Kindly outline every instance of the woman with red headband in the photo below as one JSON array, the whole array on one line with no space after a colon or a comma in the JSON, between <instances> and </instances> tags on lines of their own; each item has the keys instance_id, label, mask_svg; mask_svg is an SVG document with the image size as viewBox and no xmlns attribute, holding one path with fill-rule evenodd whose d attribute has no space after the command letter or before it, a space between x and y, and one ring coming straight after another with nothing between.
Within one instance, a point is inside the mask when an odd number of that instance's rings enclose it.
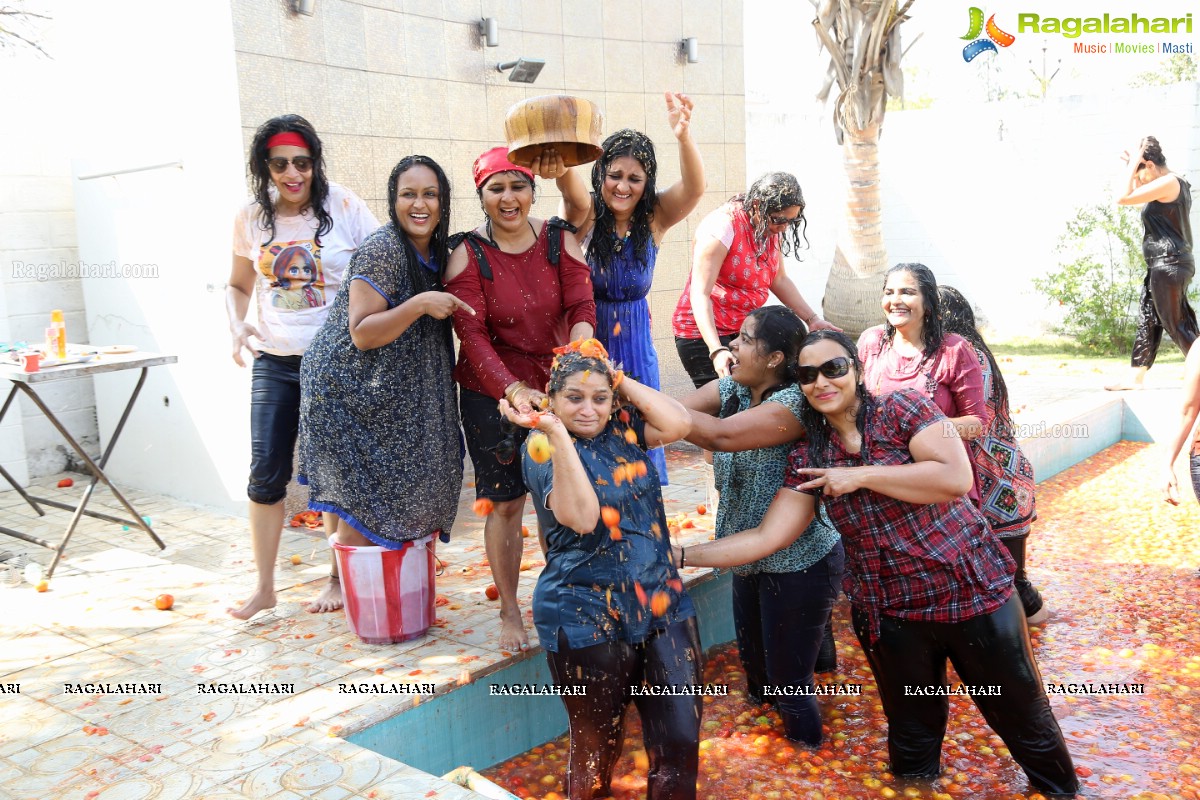
<instances>
[{"instance_id":1,"label":"woman with red headband","mask_svg":"<svg viewBox=\"0 0 1200 800\"><path fill-rule=\"evenodd\" d=\"M297 115L285 115L268 120L257 130L251 146L249 166L255 197L235 219L233 263L226 294L234 363L244 368L243 349L253 356L251 420L252 460L248 488L251 540L259 580L253 595L228 613L241 620L275 606L274 571L285 514L283 501L292 476L293 453L300 422L300 359L325 320L352 254L379 224L364 202L349 190L326 180L320 139L309 122ZM333 580L308 610L333 611L342 605L340 587ZM252 296L257 299L257 326L244 321ZM327 533L333 533L337 523L334 515L326 514Z\"/></svg>"},{"instance_id":2,"label":"woman with red headband","mask_svg":"<svg viewBox=\"0 0 1200 800\"><path fill-rule=\"evenodd\" d=\"M467 446L475 472L476 496L493 504L484 529L486 552L501 600L500 649L513 651L529 648L516 594L522 549L520 527L527 490L517 455L525 431L502 423L497 403L503 399L523 414L544 404L554 346L593 336L596 315L589 270L575 237L556 220L543 221L529 216L535 193L534 174L528 169L508 162L506 148L498 147L485 152L474 162L473 175L486 219L482 226L463 235L461 243L452 252L445 278L445 289L476 312L457 311L452 320L461 345L454 376L460 387L460 410Z\"/></svg>"}]
</instances>

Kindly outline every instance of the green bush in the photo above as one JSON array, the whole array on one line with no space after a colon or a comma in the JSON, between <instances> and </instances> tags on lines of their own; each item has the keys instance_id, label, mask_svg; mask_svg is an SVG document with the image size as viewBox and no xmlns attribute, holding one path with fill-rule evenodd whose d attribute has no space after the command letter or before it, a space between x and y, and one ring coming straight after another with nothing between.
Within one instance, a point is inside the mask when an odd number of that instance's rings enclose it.
<instances>
[{"instance_id":1,"label":"green bush","mask_svg":"<svg viewBox=\"0 0 1200 800\"><path fill-rule=\"evenodd\" d=\"M1057 251L1074 260L1059 262L1059 270L1033 282L1039 291L1066 309L1065 319L1056 332L1070 337L1083 347L1098 353L1114 354L1131 352L1136 327L1139 301L1146 270L1141 251L1143 229L1140 219L1140 208L1130 206L1097 205L1079 209L1059 240Z\"/></svg>"}]
</instances>

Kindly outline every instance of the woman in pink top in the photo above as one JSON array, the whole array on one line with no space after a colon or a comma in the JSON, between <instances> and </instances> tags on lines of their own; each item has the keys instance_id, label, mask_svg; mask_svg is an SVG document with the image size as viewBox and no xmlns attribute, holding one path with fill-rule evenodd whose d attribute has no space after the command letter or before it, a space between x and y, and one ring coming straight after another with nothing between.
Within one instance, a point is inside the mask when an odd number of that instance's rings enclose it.
<instances>
[{"instance_id":1,"label":"woman in pink top","mask_svg":"<svg viewBox=\"0 0 1200 800\"><path fill-rule=\"evenodd\" d=\"M858 341L858 353L863 366L865 388L875 397L906 388L916 389L931 399L954 425L964 442L978 438L990 422L984 394L982 370L971 344L958 335L943 333L936 278L928 267L919 263L901 263L886 272L882 301L886 324L865 330Z\"/></svg>"},{"instance_id":2,"label":"woman in pink top","mask_svg":"<svg viewBox=\"0 0 1200 800\"><path fill-rule=\"evenodd\" d=\"M808 304L782 268L782 256L797 253L803 233L805 204L797 178L789 173L775 172L759 177L745 194L737 195L703 219L696 232L692 269L672 318L677 350L684 367L698 388L715 379L729 375L733 357L726 345L737 335L748 314L766 304L769 291L793 311L812 329L831 328Z\"/></svg>"}]
</instances>

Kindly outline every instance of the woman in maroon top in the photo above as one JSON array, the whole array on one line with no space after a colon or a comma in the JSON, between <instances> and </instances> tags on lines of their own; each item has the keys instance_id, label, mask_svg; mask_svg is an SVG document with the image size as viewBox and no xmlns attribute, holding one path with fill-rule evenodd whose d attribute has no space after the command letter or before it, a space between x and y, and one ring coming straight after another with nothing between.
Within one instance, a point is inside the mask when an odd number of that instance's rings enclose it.
<instances>
[{"instance_id":1,"label":"woman in maroon top","mask_svg":"<svg viewBox=\"0 0 1200 800\"><path fill-rule=\"evenodd\" d=\"M522 549L520 525L527 490L520 471L518 428L502 426L497 402L502 398L524 415L543 405L554 347L594 335L595 311L589 268L572 233L553 223L529 217L535 190L533 172L508 162L505 147L496 147L482 154L474 163L474 179L487 221L467 235L451 254L445 280L446 289L476 312L456 312L452 322L461 344L454 376L460 387L460 409L468 450L474 467L477 497L495 503L484 528L486 552L501 600L500 649L514 651L529 648L516 594Z\"/></svg>"},{"instance_id":2,"label":"woman in maroon top","mask_svg":"<svg viewBox=\"0 0 1200 800\"><path fill-rule=\"evenodd\" d=\"M791 544L814 518L819 501L842 536L847 558L844 587L851 600L854 627L877 682L888 723L890 769L900 777L937 776L951 693L970 694L991 727L1001 737L1034 786L1047 795L1072 796L1079 786L1065 742L1052 712L1031 651L1022 607L1012 588L1013 563L973 504L962 497L972 484L972 466L950 423L924 395L907 389L876 400L866 390L852 339L840 332L816 331L807 336L799 354L799 380L806 399L801 421L809 437L793 449L784 486L757 528L676 552L683 566L731 567L756 560ZM947 686L947 659L963 681L962 688Z\"/></svg>"}]
</instances>

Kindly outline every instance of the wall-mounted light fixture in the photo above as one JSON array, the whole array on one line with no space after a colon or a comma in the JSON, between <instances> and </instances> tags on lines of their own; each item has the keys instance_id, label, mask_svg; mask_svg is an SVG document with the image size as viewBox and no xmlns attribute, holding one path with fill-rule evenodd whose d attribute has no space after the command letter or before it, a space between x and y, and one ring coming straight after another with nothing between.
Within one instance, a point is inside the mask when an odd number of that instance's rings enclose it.
<instances>
[{"instance_id":1,"label":"wall-mounted light fixture","mask_svg":"<svg viewBox=\"0 0 1200 800\"><path fill-rule=\"evenodd\" d=\"M686 63L696 63L700 62L699 47L698 39L695 37L689 37L681 40L680 45L680 50L686 59Z\"/></svg>"},{"instance_id":2,"label":"wall-mounted light fixture","mask_svg":"<svg viewBox=\"0 0 1200 800\"><path fill-rule=\"evenodd\" d=\"M484 40L487 47L497 47L499 44L499 30L498 19L494 17L488 17L480 20L479 25L479 34Z\"/></svg>"},{"instance_id":3,"label":"wall-mounted light fixture","mask_svg":"<svg viewBox=\"0 0 1200 800\"><path fill-rule=\"evenodd\" d=\"M522 57L515 61L498 63L497 70L501 72L512 69L508 77L508 81L533 84L545 65L544 59L527 59Z\"/></svg>"},{"instance_id":4,"label":"wall-mounted light fixture","mask_svg":"<svg viewBox=\"0 0 1200 800\"><path fill-rule=\"evenodd\" d=\"M296 14L308 16L313 16L315 12L315 0L293 0L293 10Z\"/></svg>"}]
</instances>

